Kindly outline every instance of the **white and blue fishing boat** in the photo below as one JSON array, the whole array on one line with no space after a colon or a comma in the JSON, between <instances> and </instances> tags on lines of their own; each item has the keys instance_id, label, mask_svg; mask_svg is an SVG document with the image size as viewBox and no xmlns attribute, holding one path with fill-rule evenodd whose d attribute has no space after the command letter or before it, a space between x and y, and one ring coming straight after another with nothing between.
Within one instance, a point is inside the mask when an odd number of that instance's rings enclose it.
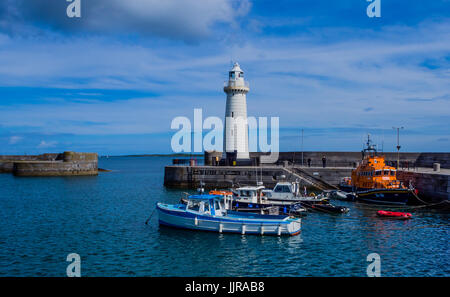
<instances>
[{"instance_id":1,"label":"white and blue fishing boat","mask_svg":"<svg viewBox=\"0 0 450 297\"><path fill-rule=\"evenodd\" d=\"M159 217L159 224L161 225L185 229L208 231L223 233L256 234L261 235L299 235L301 228L301 219L283 215L266 215L254 213L244 213L225 209L221 195L192 195L184 199L188 202L185 204L171 204L157 203L157 209Z\"/></svg>"}]
</instances>

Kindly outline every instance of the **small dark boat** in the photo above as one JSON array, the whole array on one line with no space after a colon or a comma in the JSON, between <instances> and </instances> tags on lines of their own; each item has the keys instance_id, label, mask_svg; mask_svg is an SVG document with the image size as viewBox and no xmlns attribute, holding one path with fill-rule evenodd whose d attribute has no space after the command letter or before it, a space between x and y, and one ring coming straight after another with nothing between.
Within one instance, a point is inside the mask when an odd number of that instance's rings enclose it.
<instances>
[{"instance_id":1,"label":"small dark boat","mask_svg":"<svg viewBox=\"0 0 450 297\"><path fill-rule=\"evenodd\" d=\"M401 212L396 212L380 210L380 211L377 212L377 215L381 217L395 218L398 219L408 219L412 218L412 214L411 213Z\"/></svg>"},{"instance_id":2,"label":"small dark boat","mask_svg":"<svg viewBox=\"0 0 450 297\"><path fill-rule=\"evenodd\" d=\"M279 214L297 216L302 216L306 215L306 210L300 203L280 204L267 202L265 203L253 203L242 201L238 201L234 200L232 203L232 210L236 211L251 212L260 212L270 214L274 213ZM273 209L278 209L275 213Z\"/></svg>"},{"instance_id":3,"label":"small dark boat","mask_svg":"<svg viewBox=\"0 0 450 297\"><path fill-rule=\"evenodd\" d=\"M324 194L330 199L332 199L344 201L355 201L356 199L355 193L345 192L341 190L332 190L330 191L324 191Z\"/></svg>"},{"instance_id":4,"label":"small dark boat","mask_svg":"<svg viewBox=\"0 0 450 297\"><path fill-rule=\"evenodd\" d=\"M342 206L338 206L330 204L328 201L312 202L307 201L309 202L300 202L301 206L302 206L308 210L329 213L334 213L338 214L347 213L349 210L349 208Z\"/></svg>"}]
</instances>

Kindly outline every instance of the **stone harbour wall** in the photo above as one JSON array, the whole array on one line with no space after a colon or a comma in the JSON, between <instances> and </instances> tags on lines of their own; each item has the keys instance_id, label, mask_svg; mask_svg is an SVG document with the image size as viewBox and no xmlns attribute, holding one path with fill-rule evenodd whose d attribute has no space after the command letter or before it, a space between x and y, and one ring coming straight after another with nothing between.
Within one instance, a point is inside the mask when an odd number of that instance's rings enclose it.
<instances>
[{"instance_id":1,"label":"stone harbour wall","mask_svg":"<svg viewBox=\"0 0 450 297\"><path fill-rule=\"evenodd\" d=\"M25 155L21 156L15 155L4 155L0 156L0 172L5 173L12 173L17 176L68 176L91 175L98 175L98 157L97 153L65 152L61 154L57 153L37 155Z\"/></svg>"}]
</instances>

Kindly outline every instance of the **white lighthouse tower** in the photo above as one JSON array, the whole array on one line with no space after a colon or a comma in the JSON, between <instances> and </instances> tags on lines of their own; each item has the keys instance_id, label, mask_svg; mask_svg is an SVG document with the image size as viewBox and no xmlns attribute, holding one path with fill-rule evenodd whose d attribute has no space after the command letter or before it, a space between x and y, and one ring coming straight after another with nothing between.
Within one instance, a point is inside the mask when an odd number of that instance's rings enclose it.
<instances>
[{"instance_id":1,"label":"white lighthouse tower","mask_svg":"<svg viewBox=\"0 0 450 297\"><path fill-rule=\"evenodd\" d=\"M249 159L248 142L248 131L247 112L246 95L249 90L249 85L244 79L244 74L238 63L235 63L229 74L229 78L224 87L224 91L227 95L225 119L224 146L224 159L231 154L236 153L236 159Z\"/></svg>"}]
</instances>

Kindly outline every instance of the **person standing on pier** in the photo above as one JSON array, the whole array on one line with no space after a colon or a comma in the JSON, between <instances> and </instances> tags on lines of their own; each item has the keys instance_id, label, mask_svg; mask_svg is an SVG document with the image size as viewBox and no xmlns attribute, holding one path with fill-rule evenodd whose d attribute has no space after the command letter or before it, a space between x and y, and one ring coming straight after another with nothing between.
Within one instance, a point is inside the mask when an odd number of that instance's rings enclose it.
<instances>
[{"instance_id":1,"label":"person standing on pier","mask_svg":"<svg viewBox=\"0 0 450 297\"><path fill-rule=\"evenodd\" d=\"M307 160L308 167L311 167L311 160L309 157Z\"/></svg>"},{"instance_id":2,"label":"person standing on pier","mask_svg":"<svg viewBox=\"0 0 450 297\"><path fill-rule=\"evenodd\" d=\"M326 166L326 158L324 155L322 158L323 168L327 167Z\"/></svg>"}]
</instances>

